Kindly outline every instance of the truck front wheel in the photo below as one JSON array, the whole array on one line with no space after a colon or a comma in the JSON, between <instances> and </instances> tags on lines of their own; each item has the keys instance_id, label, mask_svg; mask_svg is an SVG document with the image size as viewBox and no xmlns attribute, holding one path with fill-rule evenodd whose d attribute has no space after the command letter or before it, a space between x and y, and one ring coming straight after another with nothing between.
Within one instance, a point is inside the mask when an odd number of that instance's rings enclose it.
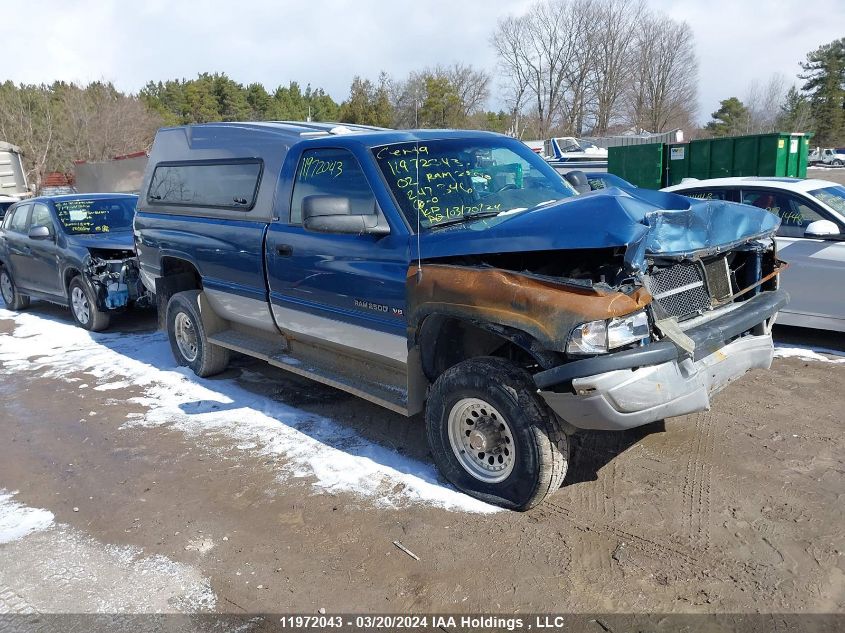
<instances>
[{"instance_id":1,"label":"truck front wheel","mask_svg":"<svg viewBox=\"0 0 845 633\"><path fill-rule=\"evenodd\" d=\"M167 304L166 319L168 335L173 355L179 365L190 367L197 376L206 377L222 372L229 363L229 350L209 342L201 319L197 301L200 291L193 290L176 293L172 296Z\"/></svg>"},{"instance_id":2,"label":"truck front wheel","mask_svg":"<svg viewBox=\"0 0 845 633\"><path fill-rule=\"evenodd\" d=\"M434 383L426 411L427 435L435 462L445 477L461 491L479 499L515 510L527 510L542 502L545 497L559 488L568 469L569 443L560 423L537 393L529 374L506 360L492 357L482 357L465 361L448 369Z\"/></svg>"}]
</instances>

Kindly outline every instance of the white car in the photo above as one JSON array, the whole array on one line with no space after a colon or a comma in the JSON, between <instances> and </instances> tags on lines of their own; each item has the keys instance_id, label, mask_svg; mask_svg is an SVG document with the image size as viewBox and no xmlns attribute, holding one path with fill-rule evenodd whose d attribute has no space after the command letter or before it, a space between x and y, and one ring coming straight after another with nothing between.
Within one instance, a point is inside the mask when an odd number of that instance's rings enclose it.
<instances>
[{"instance_id":1,"label":"white car","mask_svg":"<svg viewBox=\"0 0 845 633\"><path fill-rule=\"evenodd\" d=\"M725 200L747 204L770 210L781 218L781 225L777 233L778 255L791 266L781 276L782 287L790 294L790 302L779 314L778 323L789 325L845 332L845 198L845 186L826 180L765 177L731 177L705 180L688 179L678 185L668 187L663 190L701 199Z\"/></svg>"}]
</instances>

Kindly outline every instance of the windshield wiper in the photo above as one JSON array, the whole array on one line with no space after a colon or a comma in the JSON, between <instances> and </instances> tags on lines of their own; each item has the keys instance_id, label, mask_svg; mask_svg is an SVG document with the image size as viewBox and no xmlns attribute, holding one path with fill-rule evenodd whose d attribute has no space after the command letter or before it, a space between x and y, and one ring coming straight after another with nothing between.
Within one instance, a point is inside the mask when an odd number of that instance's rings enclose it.
<instances>
[{"instance_id":1,"label":"windshield wiper","mask_svg":"<svg viewBox=\"0 0 845 633\"><path fill-rule=\"evenodd\" d=\"M469 213L459 217L430 226L429 229L430 230L446 226L450 226L466 222L471 220L512 214L516 212L520 213L536 209L559 201L564 198L558 198L545 201L531 207L523 208L517 210L503 211L482 211L474 213Z\"/></svg>"},{"instance_id":2,"label":"windshield wiper","mask_svg":"<svg viewBox=\"0 0 845 633\"><path fill-rule=\"evenodd\" d=\"M429 227L430 230L446 226L449 226L466 222L471 220L484 218L487 217L494 217L500 215L501 211L481 211L483 212L469 213L457 218L438 223Z\"/></svg>"}]
</instances>

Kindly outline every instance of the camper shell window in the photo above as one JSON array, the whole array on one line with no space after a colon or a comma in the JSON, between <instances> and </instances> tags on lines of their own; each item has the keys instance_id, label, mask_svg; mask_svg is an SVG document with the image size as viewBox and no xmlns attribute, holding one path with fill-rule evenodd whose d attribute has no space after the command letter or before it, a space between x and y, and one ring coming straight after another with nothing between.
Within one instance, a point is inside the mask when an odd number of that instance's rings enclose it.
<instances>
[{"instance_id":1,"label":"camper shell window","mask_svg":"<svg viewBox=\"0 0 845 633\"><path fill-rule=\"evenodd\" d=\"M249 212L254 206L263 169L263 160L250 158L246 159L159 163L155 168L147 195L147 202L150 204L230 209Z\"/></svg>"}]
</instances>

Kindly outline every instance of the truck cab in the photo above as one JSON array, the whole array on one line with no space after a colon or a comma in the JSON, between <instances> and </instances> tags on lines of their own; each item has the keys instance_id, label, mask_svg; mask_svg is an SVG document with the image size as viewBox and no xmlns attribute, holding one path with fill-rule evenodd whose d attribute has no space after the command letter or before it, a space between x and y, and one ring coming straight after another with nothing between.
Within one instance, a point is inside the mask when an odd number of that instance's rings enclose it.
<instances>
[{"instance_id":1,"label":"truck cab","mask_svg":"<svg viewBox=\"0 0 845 633\"><path fill-rule=\"evenodd\" d=\"M163 129L157 134L142 185L134 229L142 281L155 296L176 360L204 377L224 370L232 350L352 393L410 417L424 413L431 452L443 475L464 493L519 511L535 506L563 483L569 458L569 436L581 429L625 429L710 407L711 395L752 368L768 368L773 354L769 325L787 297L777 288L778 262L772 237L779 221L771 213L730 203L705 203L665 193L612 188L580 195L543 160L521 142L495 133L433 130L400 131L332 124L271 122L206 124Z\"/></svg>"}]
</instances>

